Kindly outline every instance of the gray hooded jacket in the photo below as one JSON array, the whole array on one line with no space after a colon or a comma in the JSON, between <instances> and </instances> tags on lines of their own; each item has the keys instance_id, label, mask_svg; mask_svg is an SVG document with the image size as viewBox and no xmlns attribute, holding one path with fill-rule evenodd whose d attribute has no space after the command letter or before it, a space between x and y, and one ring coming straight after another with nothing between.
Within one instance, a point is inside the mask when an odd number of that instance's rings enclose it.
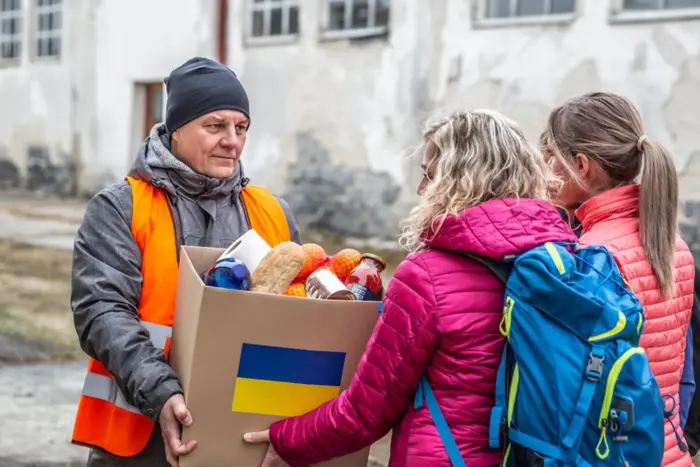
<instances>
[{"instance_id":1,"label":"gray hooded jacket","mask_svg":"<svg viewBox=\"0 0 700 467\"><path fill-rule=\"evenodd\" d=\"M140 250L131 232L132 198L130 185L125 180L101 191L89 203L74 245L71 304L76 328L82 349L90 356L100 361L113 376L128 402L157 422L162 406L171 396L183 392L180 383L161 350L154 347L145 328L139 323L138 310L142 283ZM151 183L163 189L171 200L179 245L227 247L250 228L240 195L241 189L247 182L240 167L230 179L214 179L198 174L171 154L164 124L155 127L141 149L130 172L131 176ZM286 215L293 242L301 243L300 234L288 205L284 200L278 198ZM155 462L143 465L160 465Z\"/></svg>"}]
</instances>

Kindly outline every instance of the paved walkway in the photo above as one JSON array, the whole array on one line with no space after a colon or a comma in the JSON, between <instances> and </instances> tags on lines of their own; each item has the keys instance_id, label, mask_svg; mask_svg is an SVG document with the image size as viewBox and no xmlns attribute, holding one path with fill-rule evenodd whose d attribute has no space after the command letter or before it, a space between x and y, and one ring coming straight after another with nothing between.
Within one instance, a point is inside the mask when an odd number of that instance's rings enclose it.
<instances>
[{"instance_id":1,"label":"paved walkway","mask_svg":"<svg viewBox=\"0 0 700 467\"><path fill-rule=\"evenodd\" d=\"M86 203L81 201L47 199L49 200L26 198L22 199L12 198L0 198L0 238L10 239L42 247L67 250L72 250L74 238L83 216Z\"/></svg>"},{"instance_id":2,"label":"paved walkway","mask_svg":"<svg viewBox=\"0 0 700 467\"><path fill-rule=\"evenodd\" d=\"M84 362L56 365L48 364L25 366L6 366L0 368L0 466L12 465L23 466L38 465L47 466L63 466L84 465L87 457L86 449L70 445L71 429L76 407L77 398L81 388L86 366Z\"/></svg>"}]
</instances>

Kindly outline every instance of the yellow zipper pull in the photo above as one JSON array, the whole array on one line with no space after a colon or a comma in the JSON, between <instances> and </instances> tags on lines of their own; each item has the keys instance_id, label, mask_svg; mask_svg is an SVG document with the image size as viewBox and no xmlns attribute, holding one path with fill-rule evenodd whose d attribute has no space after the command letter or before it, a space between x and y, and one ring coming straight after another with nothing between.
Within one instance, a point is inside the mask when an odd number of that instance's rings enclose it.
<instances>
[{"instance_id":1,"label":"yellow zipper pull","mask_svg":"<svg viewBox=\"0 0 700 467\"><path fill-rule=\"evenodd\" d=\"M606 459L609 455L610 451L608 443L606 434L607 430L607 418L601 422L601 435L598 442L596 446L596 454L598 458L602 460ZM600 450L602 444L605 448L605 450L602 454Z\"/></svg>"}]
</instances>

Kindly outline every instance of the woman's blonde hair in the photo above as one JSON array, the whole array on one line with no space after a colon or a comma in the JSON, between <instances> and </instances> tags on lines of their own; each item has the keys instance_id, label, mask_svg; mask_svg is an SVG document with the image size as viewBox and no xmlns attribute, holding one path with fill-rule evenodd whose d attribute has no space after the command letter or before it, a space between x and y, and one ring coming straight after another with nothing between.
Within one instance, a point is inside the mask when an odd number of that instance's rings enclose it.
<instances>
[{"instance_id":1,"label":"woman's blonde hair","mask_svg":"<svg viewBox=\"0 0 700 467\"><path fill-rule=\"evenodd\" d=\"M542 139L543 146L548 155L560 161L572 179L586 190L594 187L586 187L573 168L573 161L577 154L583 154L597 163L607 173L611 186L617 186L632 183L641 174L641 189L639 207L641 243L662 291L668 295L672 292L675 283L673 265L677 232L678 190L678 180L674 163L667 149L659 142L648 139L644 133L641 115L631 101L624 97L612 93L596 92L573 98L553 110L549 116L547 129Z\"/></svg>"},{"instance_id":2,"label":"woman's blonde hair","mask_svg":"<svg viewBox=\"0 0 700 467\"><path fill-rule=\"evenodd\" d=\"M400 244L411 251L417 250L425 240L429 240L437 234L447 216L456 215L461 211L492 199L511 198L546 198L550 172L539 150L529 143L516 123L496 111L476 110L468 112L457 112L428 126L423 135L423 149L433 149L435 156L430 163L435 169L417 207L412 210L400 238Z\"/></svg>"}]
</instances>

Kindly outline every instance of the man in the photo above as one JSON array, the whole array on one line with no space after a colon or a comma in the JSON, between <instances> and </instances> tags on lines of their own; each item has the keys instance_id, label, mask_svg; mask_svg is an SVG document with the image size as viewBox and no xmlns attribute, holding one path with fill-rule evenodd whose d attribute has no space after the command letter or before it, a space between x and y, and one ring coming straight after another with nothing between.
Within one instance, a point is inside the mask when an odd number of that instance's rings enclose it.
<instances>
[{"instance_id":1,"label":"man","mask_svg":"<svg viewBox=\"0 0 700 467\"><path fill-rule=\"evenodd\" d=\"M71 304L81 347L91 358L73 432L73 442L92 448L87 466L178 466L178 457L190 453L197 444L180 442L180 424L190 425L193 419L185 406L182 387L167 361L175 303L179 246L184 245L226 247L252 227L273 246L289 239L301 244L300 234L287 204L263 188L249 185L239 162L250 124L249 102L244 89L231 69L207 59L193 58L175 70L165 79L168 95L165 124L157 125L143 144L127 180L108 187L91 199L75 242Z\"/></svg>"}]
</instances>

